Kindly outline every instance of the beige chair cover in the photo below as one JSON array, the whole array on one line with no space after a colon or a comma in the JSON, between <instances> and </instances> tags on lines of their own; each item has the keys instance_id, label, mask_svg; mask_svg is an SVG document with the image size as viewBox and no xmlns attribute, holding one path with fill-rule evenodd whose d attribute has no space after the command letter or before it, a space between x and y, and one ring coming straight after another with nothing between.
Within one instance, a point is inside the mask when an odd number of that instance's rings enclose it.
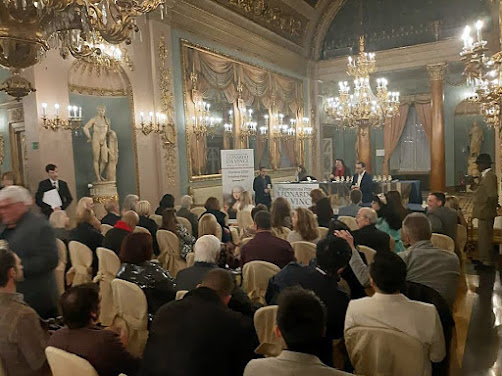
<instances>
[{"instance_id":1,"label":"beige chair cover","mask_svg":"<svg viewBox=\"0 0 502 376\"><path fill-rule=\"evenodd\" d=\"M46 356L53 376L99 376L93 366L86 360L76 355L54 347L49 346L45 350Z\"/></svg>"},{"instance_id":2,"label":"beige chair cover","mask_svg":"<svg viewBox=\"0 0 502 376\"><path fill-rule=\"evenodd\" d=\"M180 210L181 209L181 205L175 205L174 208L176 212Z\"/></svg>"},{"instance_id":3,"label":"beige chair cover","mask_svg":"<svg viewBox=\"0 0 502 376\"><path fill-rule=\"evenodd\" d=\"M69 248L70 258L72 266L66 274L67 282L69 285L74 286L82 284L92 282L92 267L93 255L91 250L85 245L79 242L75 241L71 241L69 244Z\"/></svg>"},{"instance_id":4,"label":"beige chair cover","mask_svg":"<svg viewBox=\"0 0 502 376\"><path fill-rule=\"evenodd\" d=\"M457 247L462 254L464 252L467 241L467 228L461 224L457 224Z\"/></svg>"},{"instance_id":5,"label":"beige chair cover","mask_svg":"<svg viewBox=\"0 0 502 376\"><path fill-rule=\"evenodd\" d=\"M367 265L369 265L373 262L376 251L373 249L369 247L361 245L359 245L358 248L360 252L364 253L364 254L366 258Z\"/></svg>"},{"instance_id":6,"label":"beige chair cover","mask_svg":"<svg viewBox=\"0 0 502 376\"><path fill-rule=\"evenodd\" d=\"M59 259L58 264L54 271L59 295L62 295L64 293L66 284L65 283L65 274L67 262L67 248L64 242L60 239L56 239L57 248L58 252Z\"/></svg>"},{"instance_id":7,"label":"beige chair cover","mask_svg":"<svg viewBox=\"0 0 502 376\"><path fill-rule=\"evenodd\" d=\"M231 226L230 228L232 239L233 244L238 245L240 242L240 237L238 228Z\"/></svg>"},{"instance_id":8,"label":"beige chair cover","mask_svg":"<svg viewBox=\"0 0 502 376\"><path fill-rule=\"evenodd\" d=\"M195 207L190 210L190 211L195 214L196 214L198 218L199 217L206 211L204 207Z\"/></svg>"},{"instance_id":9,"label":"beige chair cover","mask_svg":"<svg viewBox=\"0 0 502 376\"><path fill-rule=\"evenodd\" d=\"M113 321L112 327L126 330L128 338L127 350L135 357L141 357L148 337L148 332L147 328L148 322L148 309L146 297L142 290L136 284L120 279L114 279L111 284L113 293L114 308L116 315Z\"/></svg>"},{"instance_id":10,"label":"beige chair cover","mask_svg":"<svg viewBox=\"0 0 502 376\"><path fill-rule=\"evenodd\" d=\"M237 214L237 223L241 233L245 231L247 227L253 225L254 223L252 216L250 211L238 211Z\"/></svg>"},{"instance_id":11,"label":"beige chair cover","mask_svg":"<svg viewBox=\"0 0 502 376\"><path fill-rule=\"evenodd\" d=\"M178 223L184 225L187 229L190 234L192 234L192 226L189 220L183 217L177 217L177 219Z\"/></svg>"},{"instance_id":12,"label":"beige chair cover","mask_svg":"<svg viewBox=\"0 0 502 376\"><path fill-rule=\"evenodd\" d=\"M502 216L497 216L496 218L495 216L494 223L494 229L502 229Z\"/></svg>"},{"instance_id":13,"label":"beige chair cover","mask_svg":"<svg viewBox=\"0 0 502 376\"><path fill-rule=\"evenodd\" d=\"M243 246L253 239L253 237L247 237L249 238L245 238L241 241L240 245L241 247Z\"/></svg>"},{"instance_id":14,"label":"beige chair cover","mask_svg":"<svg viewBox=\"0 0 502 376\"><path fill-rule=\"evenodd\" d=\"M278 356L286 346L282 338L277 338L274 332L274 329L276 325L276 319L278 307L276 304L271 306L263 307L257 310L254 316L254 325L260 344L255 350L255 353L267 356L274 357Z\"/></svg>"},{"instance_id":15,"label":"beige chair cover","mask_svg":"<svg viewBox=\"0 0 502 376\"><path fill-rule=\"evenodd\" d=\"M453 253L455 252L455 243L452 238L446 235L441 234L433 233L431 239L432 244L436 247Z\"/></svg>"},{"instance_id":16,"label":"beige chair cover","mask_svg":"<svg viewBox=\"0 0 502 376\"><path fill-rule=\"evenodd\" d=\"M151 219L155 221L158 227L161 227L162 225L162 215L152 214L148 217Z\"/></svg>"},{"instance_id":17,"label":"beige chair cover","mask_svg":"<svg viewBox=\"0 0 502 376\"><path fill-rule=\"evenodd\" d=\"M195 253L193 252L191 252L187 254L186 259L186 264L187 268L194 266L195 262Z\"/></svg>"},{"instance_id":18,"label":"beige chair cover","mask_svg":"<svg viewBox=\"0 0 502 376\"><path fill-rule=\"evenodd\" d=\"M186 263L181 257L179 240L176 234L166 230L157 230L157 241L161 252L158 258L159 262L161 266L168 270L173 277L176 277L177 273L181 270L187 268Z\"/></svg>"},{"instance_id":19,"label":"beige chair cover","mask_svg":"<svg viewBox=\"0 0 502 376\"><path fill-rule=\"evenodd\" d=\"M113 226L106 224L101 224L100 226L100 230L103 236L105 236L109 230L110 230L114 227Z\"/></svg>"},{"instance_id":20,"label":"beige chair cover","mask_svg":"<svg viewBox=\"0 0 502 376\"><path fill-rule=\"evenodd\" d=\"M182 300L184 297L189 291L187 290L180 290L176 292L176 298L174 299L178 300Z\"/></svg>"},{"instance_id":21,"label":"beige chair cover","mask_svg":"<svg viewBox=\"0 0 502 376\"><path fill-rule=\"evenodd\" d=\"M344 223L349 227L351 231L357 230L358 228L356 221L354 217L346 216L339 216L338 219L340 222Z\"/></svg>"},{"instance_id":22,"label":"beige chair cover","mask_svg":"<svg viewBox=\"0 0 502 376\"><path fill-rule=\"evenodd\" d=\"M245 264L243 268L243 288L252 302L255 303L266 304L265 297L266 290L268 286L269 279L279 272L280 268L276 265L265 261L252 261Z\"/></svg>"},{"instance_id":23,"label":"beige chair cover","mask_svg":"<svg viewBox=\"0 0 502 376\"><path fill-rule=\"evenodd\" d=\"M325 238L328 234L329 229L325 227L318 227L319 234L321 238Z\"/></svg>"},{"instance_id":24,"label":"beige chair cover","mask_svg":"<svg viewBox=\"0 0 502 376\"><path fill-rule=\"evenodd\" d=\"M396 330L371 327L354 327L345 332L345 340L348 353L352 364L355 368L355 374L362 375L411 376L420 376L431 375L431 369L426 369L426 363L430 364L427 353L421 343L413 337Z\"/></svg>"},{"instance_id":25,"label":"beige chair cover","mask_svg":"<svg viewBox=\"0 0 502 376\"><path fill-rule=\"evenodd\" d=\"M136 226L134 230L134 233L145 233L150 234L149 230L145 228L140 226Z\"/></svg>"},{"instance_id":26,"label":"beige chair cover","mask_svg":"<svg viewBox=\"0 0 502 376\"><path fill-rule=\"evenodd\" d=\"M111 250L101 247L97 248L97 255L99 262L99 268L96 276L92 282L99 283L101 298L101 304L100 321L105 326L111 326L115 314L114 310L113 295L111 285L112 280L114 280L120 268L121 264L120 260L116 254Z\"/></svg>"},{"instance_id":27,"label":"beige chair cover","mask_svg":"<svg viewBox=\"0 0 502 376\"><path fill-rule=\"evenodd\" d=\"M271 233L278 238L285 240L287 240L287 238L289 234L291 231L289 228L285 227L281 227L280 229L278 228L273 228L271 229Z\"/></svg>"},{"instance_id":28,"label":"beige chair cover","mask_svg":"<svg viewBox=\"0 0 502 376\"><path fill-rule=\"evenodd\" d=\"M316 245L312 243L304 241L299 241L291 243L291 244L294 251L297 262L303 265L309 265L310 261L316 257Z\"/></svg>"}]
</instances>

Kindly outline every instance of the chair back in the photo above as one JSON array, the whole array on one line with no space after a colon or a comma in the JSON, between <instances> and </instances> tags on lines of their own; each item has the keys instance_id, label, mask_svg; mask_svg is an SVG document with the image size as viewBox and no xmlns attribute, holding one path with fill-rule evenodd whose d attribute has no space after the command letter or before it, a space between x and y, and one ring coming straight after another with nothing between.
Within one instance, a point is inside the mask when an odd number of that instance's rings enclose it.
<instances>
[{"instance_id":1,"label":"chair back","mask_svg":"<svg viewBox=\"0 0 502 376\"><path fill-rule=\"evenodd\" d=\"M201 237L204 235L213 235L217 237L221 242L222 238L222 229L217 221L216 217L212 214L208 213L203 215L200 219L198 225L198 236Z\"/></svg>"},{"instance_id":2,"label":"chair back","mask_svg":"<svg viewBox=\"0 0 502 376\"><path fill-rule=\"evenodd\" d=\"M318 227L318 229L320 237L321 238L323 239L327 237L329 230L328 228L324 227Z\"/></svg>"},{"instance_id":3,"label":"chair back","mask_svg":"<svg viewBox=\"0 0 502 376\"><path fill-rule=\"evenodd\" d=\"M502 216L497 216L496 218L495 216L494 223L494 229L502 229Z\"/></svg>"},{"instance_id":4,"label":"chair back","mask_svg":"<svg viewBox=\"0 0 502 376\"><path fill-rule=\"evenodd\" d=\"M278 238L285 240L287 240L288 234L292 231L288 228L283 226L281 228L273 227L271 230L272 234Z\"/></svg>"},{"instance_id":5,"label":"chair back","mask_svg":"<svg viewBox=\"0 0 502 376\"><path fill-rule=\"evenodd\" d=\"M467 242L467 228L461 224L457 224L457 247L459 251L463 253Z\"/></svg>"},{"instance_id":6,"label":"chair back","mask_svg":"<svg viewBox=\"0 0 502 376\"><path fill-rule=\"evenodd\" d=\"M431 374L431 369L425 370L425 364L431 364L424 346L416 339L408 335L396 330L384 328L368 327L355 327L345 331L345 340L347 349L351 362L355 369L355 374L366 375L393 375L422 376Z\"/></svg>"},{"instance_id":7,"label":"chair back","mask_svg":"<svg viewBox=\"0 0 502 376\"><path fill-rule=\"evenodd\" d=\"M246 237L248 238L244 238L241 242L240 244L241 248L243 246L253 239L253 237Z\"/></svg>"},{"instance_id":8,"label":"chair back","mask_svg":"<svg viewBox=\"0 0 502 376\"><path fill-rule=\"evenodd\" d=\"M341 222L345 224L349 227L351 231L354 231L358 229L358 227L356 221L354 217L346 216L339 216L338 219Z\"/></svg>"},{"instance_id":9,"label":"chair back","mask_svg":"<svg viewBox=\"0 0 502 376\"><path fill-rule=\"evenodd\" d=\"M190 235L191 233L192 235L192 226L189 220L183 217L177 217L177 220L179 224L181 224L186 227Z\"/></svg>"},{"instance_id":10,"label":"chair back","mask_svg":"<svg viewBox=\"0 0 502 376\"><path fill-rule=\"evenodd\" d=\"M162 225L162 216L157 214L152 214L148 217L151 219L155 221L158 227L161 227Z\"/></svg>"},{"instance_id":11,"label":"chair back","mask_svg":"<svg viewBox=\"0 0 502 376\"><path fill-rule=\"evenodd\" d=\"M111 250L102 247L98 247L96 252L98 257L99 265L97 274L93 281L95 283L99 283L100 288L101 300L100 321L105 326L111 326L115 314L114 310L113 295L111 285L111 283L115 278L120 268L121 264L119 257Z\"/></svg>"},{"instance_id":12,"label":"chair back","mask_svg":"<svg viewBox=\"0 0 502 376\"><path fill-rule=\"evenodd\" d=\"M145 228L140 226L136 226L133 232L136 233L145 233L150 234L150 231L149 230Z\"/></svg>"},{"instance_id":13,"label":"chair back","mask_svg":"<svg viewBox=\"0 0 502 376\"><path fill-rule=\"evenodd\" d=\"M237 214L237 223L241 233L245 231L246 230L248 226L254 225L254 221L250 211L238 211Z\"/></svg>"},{"instance_id":14,"label":"chair back","mask_svg":"<svg viewBox=\"0 0 502 376\"><path fill-rule=\"evenodd\" d=\"M187 290L180 290L176 292L176 298L174 299L178 300L182 300L184 297L189 291Z\"/></svg>"},{"instance_id":15,"label":"chair back","mask_svg":"<svg viewBox=\"0 0 502 376\"><path fill-rule=\"evenodd\" d=\"M455 243L452 238L446 235L441 234L433 233L431 239L432 244L436 247L453 253L455 252Z\"/></svg>"},{"instance_id":16,"label":"chair back","mask_svg":"<svg viewBox=\"0 0 502 376\"><path fill-rule=\"evenodd\" d=\"M254 353L270 357L277 357L286 346L283 339L277 338L274 332L274 329L276 325L276 321L278 306L276 305L259 308L254 315L254 325L260 343Z\"/></svg>"},{"instance_id":17,"label":"chair back","mask_svg":"<svg viewBox=\"0 0 502 376\"><path fill-rule=\"evenodd\" d=\"M304 241L299 241L291 243L297 262L303 265L309 265L310 261L316 257L316 245L312 243Z\"/></svg>"},{"instance_id":18,"label":"chair back","mask_svg":"<svg viewBox=\"0 0 502 376\"><path fill-rule=\"evenodd\" d=\"M280 271L280 269L277 265L264 261L252 261L245 264L243 268L243 288L252 302L255 303L266 304L265 295L269 280L272 277Z\"/></svg>"},{"instance_id":19,"label":"chair back","mask_svg":"<svg viewBox=\"0 0 502 376\"><path fill-rule=\"evenodd\" d=\"M194 266L195 262L195 253L193 252L189 252L186 256L186 264L187 268Z\"/></svg>"},{"instance_id":20,"label":"chair back","mask_svg":"<svg viewBox=\"0 0 502 376\"><path fill-rule=\"evenodd\" d=\"M181 258L180 249L180 243L177 235L167 230L157 230L157 241L161 252L158 258L160 263L163 268L169 270L170 274L175 278L179 271L186 268L186 262Z\"/></svg>"},{"instance_id":21,"label":"chair back","mask_svg":"<svg viewBox=\"0 0 502 376\"><path fill-rule=\"evenodd\" d=\"M125 330L128 338L127 350L135 357L141 357L148 337L148 309L146 297L142 290L136 284L116 278L111 282L113 296L115 315L112 325L113 328Z\"/></svg>"},{"instance_id":22,"label":"chair back","mask_svg":"<svg viewBox=\"0 0 502 376\"><path fill-rule=\"evenodd\" d=\"M72 286L88 283L92 281L92 267L93 255L91 250L86 245L76 241L71 241L69 244L69 250L70 258L72 266L66 274L68 284Z\"/></svg>"},{"instance_id":23,"label":"chair back","mask_svg":"<svg viewBox=\"0 0 502 376\"><path fill-rule=\"evenodd\" d=\"M61 295L64 293L66 285L65 282L65 274L67 262L67 248L64 242L60 239L56 239L57 248L58 252L58 258L59 258L57 267L54 270L54 274L56 279L57 287L59 295Z\"/></svg>"},{"instance_id":24,"label":"chair back","mask_svg":"<svg viewBox=\"0 0 502 376\"><path fill-rule=\"evenodd\" d=\"M195 214L198 218L206 211L204 207L195 207L190 210L190 211Z\"/></svg>"},{"instance_id":25,"label":"chair back","mask_svg":"<svg viewBox=\"0 0 502 376\"><path fill-rule=\"evenodd\" d=\"M106 224L101 224L100 227L100 231L103 236L105 236L109 230L110 230L114 227L113 226Z\"/></svg>"},{"instance_id":26,"label":"chair back","mask_svg":"<svg viewBox=\"0 0 502 376\"><path fill-rule=\"evenodd\" d=\"M240 243L240 239L239 232L238 228L231 226L230 229L233 244L237 245Z\"/></svg>"},{"instance_id":27,"label":"chair back","mask_svg":"<svg viewBox=\"0 0 502 376\"><path fill-rule=\"evenodd\" d=\"M44 350L53 376L66 376L70 375L75 376L99 376L97 372L91 364L87 360L76 355L54 347L50 346Z\"/></svg>"},{"instance_id":28,"label":"chair back","mask_svg":"<svg viewBox=\"0 0 502 376\"><path fill-rule=\"evenodd\" d=\"M369 265L373 262L376 251L373 249L369 247L361 245L359 245L358 248L362 253L364 253L366 259L367 265Z\"/></svg>"}]
</instances>

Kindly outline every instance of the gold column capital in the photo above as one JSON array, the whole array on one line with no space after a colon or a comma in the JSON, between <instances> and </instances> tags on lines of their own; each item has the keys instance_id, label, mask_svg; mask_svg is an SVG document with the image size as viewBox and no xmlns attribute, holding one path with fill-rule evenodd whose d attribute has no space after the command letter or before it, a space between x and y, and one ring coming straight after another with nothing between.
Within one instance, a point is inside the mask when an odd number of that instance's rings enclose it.
<instances>
[{"instance_id":1,"label":"gold column capital","mask_svg":"<svg viewBox=\"0 0 502 376\"><path fill-rule=\"evenodd\" d=\"M445 77L446 71L447 63L439 63L435 64L430 64L426 66L427 70L429 74L430 80L434 81L435 80L443 81Z\"/></svg>"}]
</instances>

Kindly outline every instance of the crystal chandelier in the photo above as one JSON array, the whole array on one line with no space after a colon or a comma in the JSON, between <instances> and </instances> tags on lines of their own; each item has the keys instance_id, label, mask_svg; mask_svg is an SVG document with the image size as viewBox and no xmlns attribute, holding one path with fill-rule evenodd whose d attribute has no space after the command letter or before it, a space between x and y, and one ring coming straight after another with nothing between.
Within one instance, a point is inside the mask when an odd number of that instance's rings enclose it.
<instances>
[{"instance_id":1,"label":"crystal chandelier","mask_svg":"<svg viewBox=\"0 0 502 376\"><path fill-rule=\"evenodd\" d=\"M204 136L213 134L214 128L222 122L223 119L212 116L210 109L211 105L201 100L196 102L195 103L195 116L192 117L192 124L193 132L198 138Z\"/></svg>"},{"instance_id":2,"label":"crystal chandelier","mask_svg":"<svg viewBox=\"0 0 502 376\"><path fill-rule=\"evenodd\" d=\"M328 98L324 109L326 114L337 121L341 125L349 127L366 126L380 127L386 119L395 116L398 111L400 102L399 97L399 92L389 92L387 88L388 83L386 79L381 78L377 79L376 96L373 92L370 85L370 75L377 71L376 61L374 53L365 53L365 46L364 37L360 37L360 51L359 56L355 59L349 56L347 74L354 79L354 91L352 94L348 82L339 82L339 96L335 98Z\"/></svg>"},{"instance_id":3,"label":"crystal chandelier","mask_svg":"<svg viewBox=\"0 0 502 376\"><path fill-rule=\"evenodd\" d=\"M472 28L466 25L462 37L464 45L460 55L465 67L463 74L466 78L468 85L472 88L474 92L467 100L479 104L481 114L488 125L493 126L500 127L500 109L502 94L502 52L497 53L491 57L485 56L488 50L487 43L482 37L483 22L479 20L475 23L476 38L471 37Z\"/></svg>"},{"instance_id":4,"label":"crystal chandelier","mask_svg":"<svg viewBox=\"0 0 502 376\"><path fill-rule=\"evenodd\" d=\"M24 91L18 91L18 98L28 94L32 88L26 79L19 77L20 70L34 65L39 62L46 52L52 48L58 48L62 57L66 58L71 55L78 59L88 57L97 52L99 45L91 45L92 41L101 38L110 44L131 43L131 33L140 30L136 24L136 18L141 15L155 10L158 6L163 4L164 0L81 0L77 1L67 0L0 0L0 65L12 70L13 74L21 79L24 85ZM2 88L6 90L6 82Z\"/></svg>"}]
</instances>

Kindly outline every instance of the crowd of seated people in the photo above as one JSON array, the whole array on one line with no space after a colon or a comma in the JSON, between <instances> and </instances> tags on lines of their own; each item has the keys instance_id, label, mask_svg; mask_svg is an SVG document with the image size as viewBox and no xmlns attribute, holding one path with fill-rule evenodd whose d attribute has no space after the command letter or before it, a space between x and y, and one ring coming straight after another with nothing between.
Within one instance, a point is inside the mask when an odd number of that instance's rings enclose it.
<instances>
[{"instance_id":1,"label":"crowd of seated people","mask_svg":"<svg viewBox=\"0 0 502 376\"><path fill-rule=\"evenodd\" d=\"M449 350L444 317L450 316L456 297L460 268L458 255L433 246L430 215L405 212L399 197L389 192L378 208L359 207L360 191L352 191L352 204L343 215L354 215L358 229L353 231L331 214L328 222L322 217L330 211L323 207L330 198L319 196L313 209L299 208L292 210L288 201L282 198L274 199L270 213L265 205L254 206L243 191L237 210L250 212L254 224L238 230L238 238L232 237L227 218L216 198L210 197L204 205L206 211L200 216L191 211L193 204L191 196L183 196L180 209L176 212L174 196L163 195L155 215L162 215L162 224L158 227L149 202L128 194L121 207L116 201L107 201L102 224L114 226L103 236L96 224L97 219L91 199L80 199L75 218L76 226L70 230L70 219L64 211L54 211L49 224L35 222L26 191L19 190L13 186L0 190L0 214L4 223L21 224L0 233L10 244L0 247L0 329L0 360L8 375L50 375L44 349L51 346L67 351L87 360L101 376L120 374L148 376L172 374L194 375L211 374L252 376L262 374L342 375L354 371L351 352L345 359L344 369L334 370L332 341L340 341L355 328L375 327L405 333L421 343L428 352L423 366L429 376L433 364L443 360ZM101 246L116 252L121 265L116 278L133 283L145 294L149 319L149 334L141 360L127 352L127 336L115 328L105 329L99 325L100 295L97 284L86 284L70 287L58 298L53 287L52 273L57 264L55 236L66 242L77 241L88 246L94 254L93 275L98 269L96 249ZM269 279L263 298L267 305L278 305L274 333L287 346L278 357L263 358L254 351L260 342L253 321L260 304L252 301L242 287L242 268L253 261L266 261L281 269ZM180 241L180 257L186 261L191 253L194 263L174 274L157 261L156 239L157 229L172 231ZM24 216L42 229L36 244L48 244L39 250L44 256L44 265L35 264L37 247L31 249L23 228ZM317 251L308 265L298 264L291 242L311 242ZM47 318L57 316L58 308L65 326L51 333L37 315ZM410 288L432 289L435 301L414 301ZM376 250L371 263L359 248L361 244ZM192 233L178 221L178 217L187 218L192 226ZM326 236L318 229L324 225L329 226ZM395 253L391 251L391 236L396 244ZM135 232L137 226L144 227L148 232ZM12 212L11 205L17 205L20 214ZM176 300L177 292L186 292L183 298ZM365 347L358 348L364 360ZM23 282L23 265L27 272ZM27 293L24 299L17 291Z\"/></svg>"}]
</instances>

